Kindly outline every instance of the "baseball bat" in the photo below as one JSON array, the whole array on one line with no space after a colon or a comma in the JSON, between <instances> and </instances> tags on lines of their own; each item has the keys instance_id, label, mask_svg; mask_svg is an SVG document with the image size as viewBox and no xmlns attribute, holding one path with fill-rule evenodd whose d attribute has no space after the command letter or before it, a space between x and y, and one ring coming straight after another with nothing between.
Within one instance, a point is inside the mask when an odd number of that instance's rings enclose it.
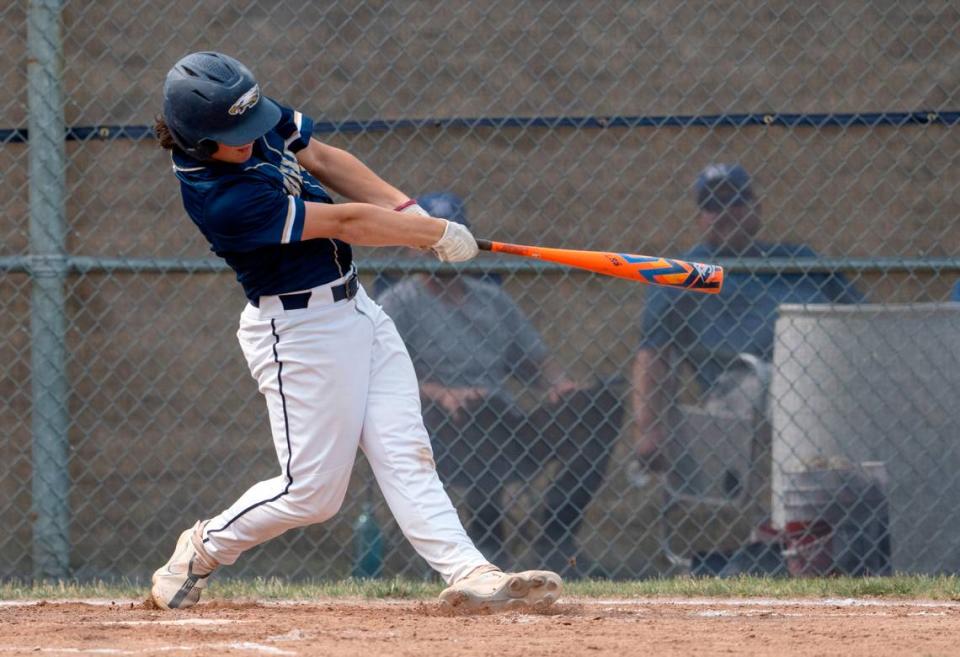
<instances>
[{"instance_id":1,"label":"baseball bat","mask_svg":"<svg viewBox=\"0 0 960 657\"><path fill-rule=\"evenodd\" d=\"M715 295L721 291L724 278L722 266L692 262L669 258L600 251L589 251L521 245L478 239L477 243L480 250L523 256L561 264L602 274L641 282L647 284L685 289Z\"/></svg>"}]
</instances>

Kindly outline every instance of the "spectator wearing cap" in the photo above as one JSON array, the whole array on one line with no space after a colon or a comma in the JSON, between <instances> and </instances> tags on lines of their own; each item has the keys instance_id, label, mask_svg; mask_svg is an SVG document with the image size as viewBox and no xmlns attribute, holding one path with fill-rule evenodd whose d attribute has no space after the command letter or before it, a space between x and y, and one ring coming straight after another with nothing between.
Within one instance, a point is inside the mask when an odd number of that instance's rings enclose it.
<instances>
[{"instance_id":1,"label":"spectator wearing cap","mask_svg":"<svg viewBox=\"0 0 960 657\"><path fill-rule=\"evenodd\" d=\"M641 321L642 336L632 369L635 445L641 464L656 470L667 470L673 466L666 446L672 430L671 411L679 392L678 381L682 363L693 376L697 396L705 400L720 377L745 353L768 362L772 360L775 314L780 303L857 303L863 298L841 274L817 273L755 273L728 271L721 295L697 295L664 288L650 288ZM761 207L748 171L739 164L711 164L701 172L694 183L694 197L699 210L698 223L703 240L680 258L707 263L719 258L808 258L817 255L808 246L762 241L756 238L761 226Z\"/></svg>"},{"instance_id":2,"label":"spectator wearing cap","mask_svg":"<svg viewBox=\"0 0 960 657\"><path fill-rule=\"evenodd\" d=\"M618 433L624 403L601 385L584 389L572 380L551 356L539 332L500 284L483 277L450 271L414 274L393 283L378 299L394 321L408 348L419 379L424 421L432 441L437 468L444 480L462 489L467 513L466 528L483 554L507 564L513 557L506 537L508 509L516 504L510 500L511 483L530 483L553 461L560 462L539 501L543 530L535 546L536 556L567 577L585 574L585 560L576 561L578 549L574 539L585 509L599 487L612 445ZM418 196L418 203L431 215L467 224L463 200L448 191ZM518 404L510 389L511 382L540 393L546 399L532 408Z\"/></svg>"}]
</instances>

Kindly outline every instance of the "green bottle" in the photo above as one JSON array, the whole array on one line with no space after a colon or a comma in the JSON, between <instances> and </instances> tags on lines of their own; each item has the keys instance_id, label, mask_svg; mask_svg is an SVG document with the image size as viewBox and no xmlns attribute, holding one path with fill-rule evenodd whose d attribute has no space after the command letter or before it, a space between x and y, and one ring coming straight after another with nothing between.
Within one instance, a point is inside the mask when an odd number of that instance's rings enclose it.
<instances>
[{"instance_id":1,"label":"green bottle","mask_svg":"<svg viewBox=\"0 0 960 657\"><path fill-rule=\"evenodd\" d=\"M359 515L353 526L354 558L352 577L359 579L381 578L383 567L383 539L381 530L373 511L373 505L369 502L364 502Z\"/></svg>"}]
</instances>

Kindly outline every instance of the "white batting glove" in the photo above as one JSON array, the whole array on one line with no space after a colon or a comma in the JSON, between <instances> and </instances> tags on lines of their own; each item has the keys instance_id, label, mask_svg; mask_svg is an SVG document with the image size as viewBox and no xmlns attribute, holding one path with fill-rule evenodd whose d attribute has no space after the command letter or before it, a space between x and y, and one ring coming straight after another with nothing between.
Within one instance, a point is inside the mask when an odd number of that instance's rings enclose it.
<instances>
[{"instance_id":1,"label":"white batting glove","mask_svg":"<svg viewBox=\"0 0 960 657\"><path fill-rule=\"evenodd\" d=\"M475 239L471 232L464 225L448 220L443 235L437 242L430 247L439 260L446 262L458 262L470 260L478 254L478 247Z\"/></svg>"}]
</instances>

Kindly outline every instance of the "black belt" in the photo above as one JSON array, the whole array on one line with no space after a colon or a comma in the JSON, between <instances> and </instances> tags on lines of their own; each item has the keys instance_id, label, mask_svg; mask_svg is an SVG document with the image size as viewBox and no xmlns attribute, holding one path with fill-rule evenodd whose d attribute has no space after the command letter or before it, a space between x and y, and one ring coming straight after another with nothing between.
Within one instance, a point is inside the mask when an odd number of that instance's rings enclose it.
<instances>
[{"instance_id":1,"label":"black belt","mask_svg":"<svg viewBox=\"0 0 960 657\"><path fill-rule=\"evenodd\" d=\"M345 299L351 299L355 297L359 288L359 280L356 274L352 273L348 279L343 283L329 288L334 303ZM284 294L279 295L280 300L285 311L307 308L313 291L307 291L307 292ZM251 302L255 307L259 307L259 302Z\"/></svg>"}]
</instances>

